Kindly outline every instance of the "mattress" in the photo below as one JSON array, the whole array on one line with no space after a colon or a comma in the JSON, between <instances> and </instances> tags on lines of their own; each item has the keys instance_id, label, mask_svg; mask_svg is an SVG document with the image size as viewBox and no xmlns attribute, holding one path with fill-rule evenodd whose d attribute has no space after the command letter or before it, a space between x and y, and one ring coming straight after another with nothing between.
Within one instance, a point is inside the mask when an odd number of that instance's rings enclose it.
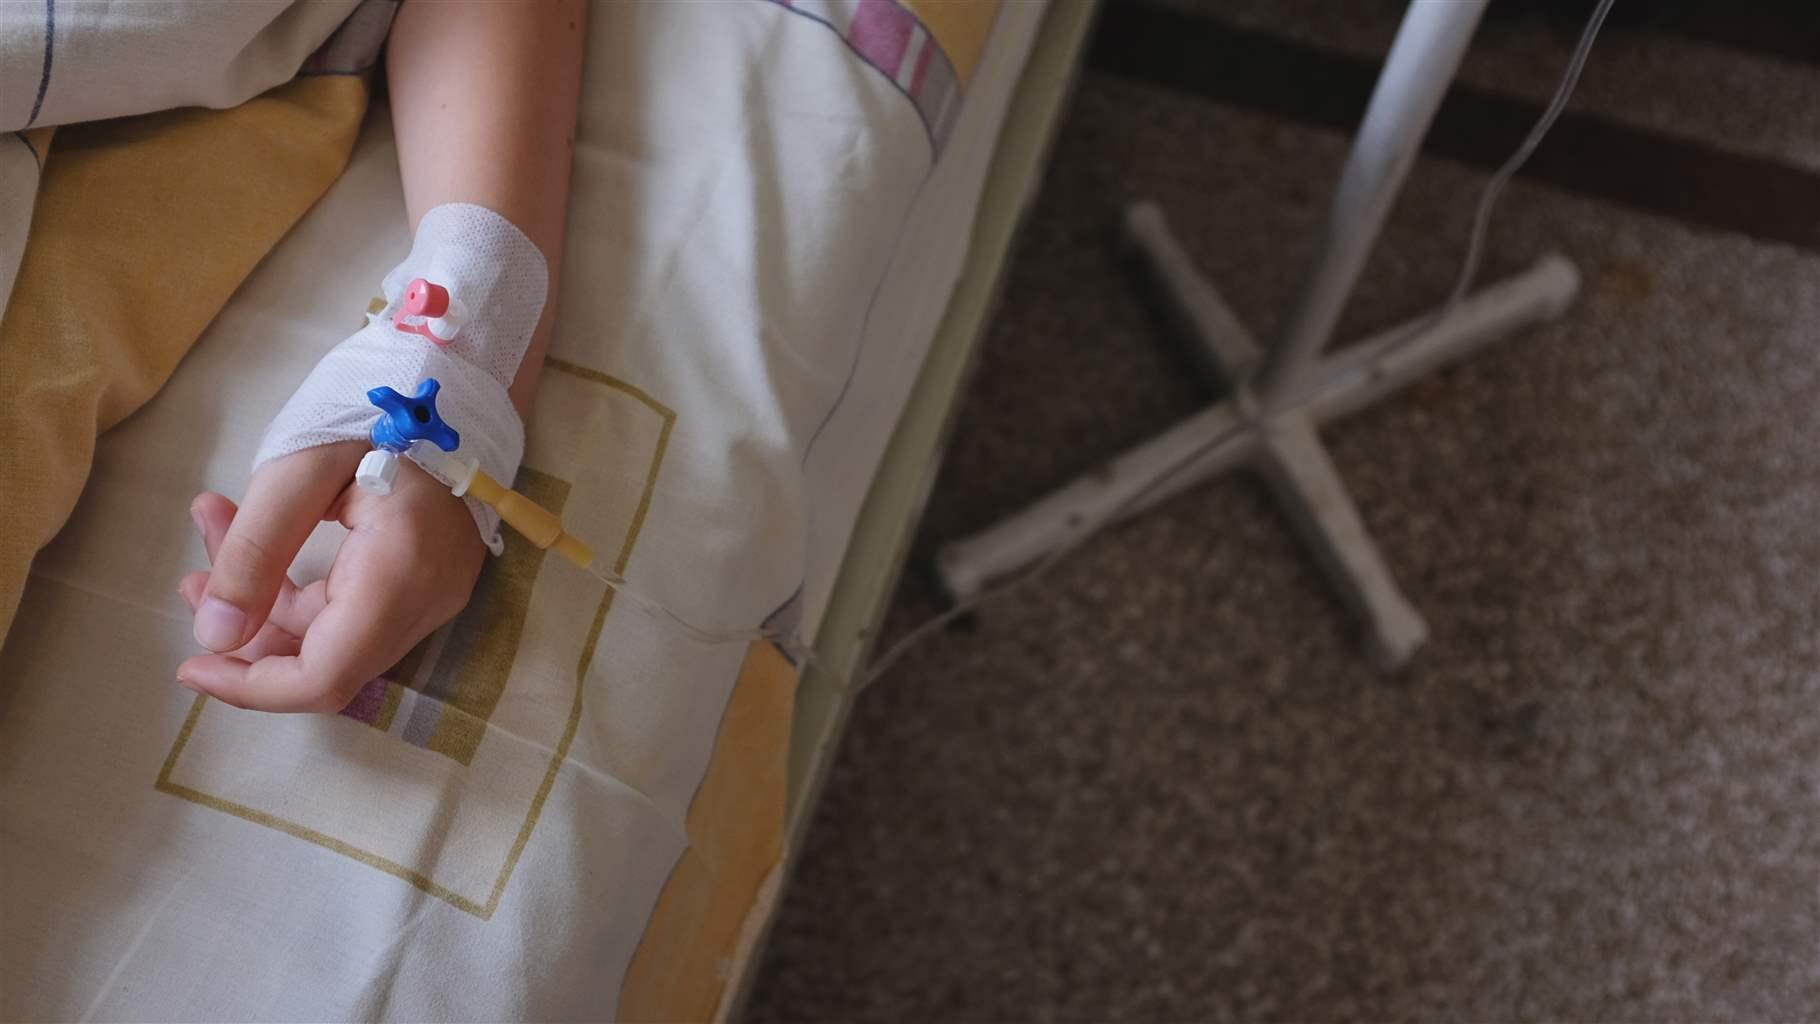
<instances>
[{"instance_id":1,"label":"mattress","mask_svg":"<svg viewBox=\"0 0 1820 1024\"><path fill-rule=\"evenodd\" d=\"M339 717L283 717L240 713L177 690L170 671L193 647L174 581L203 557L183 510L196 490L242 491L259 428L321 353L348 334L408 238L388 124L373 115L341 180L251 276L155 400L100 442L91 479L69 524L39 559L0 660L0 830L8 869L0 880L0 1014L26 1019L673 1018L709 1016L783 853L786 748L797 667L771 645L703 645L520 545L488 568L475 616L459 619ZM994 137L1043 10L1037 2L744 1L730 4L598 4L593 17L557 331L520 478L651 597L695 621L715 626L796 625L813 637L865 495L958 276ZM325 524L292 569L300 581L321 576L340 536Z\"/></svg>"}]
</instances>

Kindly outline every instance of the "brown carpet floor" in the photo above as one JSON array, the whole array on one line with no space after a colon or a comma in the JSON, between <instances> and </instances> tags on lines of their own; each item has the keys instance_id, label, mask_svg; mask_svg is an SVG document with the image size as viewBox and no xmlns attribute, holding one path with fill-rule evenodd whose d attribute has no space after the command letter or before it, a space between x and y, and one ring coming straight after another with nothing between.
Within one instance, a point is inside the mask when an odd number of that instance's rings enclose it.
<instances>
[{"instance_id":1,"label":"brown carpet floor","mask_svg":"<svg viewBox=\"0 0 1820 1024\"><path fill-rule=\"evenodd\" d=\"M1092 542L1049 575L914 653L861 700L782 910L748 1017L754 1021L1061 1020L1801 1020L1820 1016L1820 248L1798 240L1820 223L1756 229L1725 206L1785 172L1820 189L1820 66L1766 44L1812 25L1796 7L1772 2L1758 13L1795 22L1703 36L1697 10L1677 24L1619 24L1594 56L1578 111L1591 149L1554 156L1562 174L1516 182L1494 220L1487 275L1511 272L1552 247L1579 264L1585 291L1567 318L1511 339L1326 432L1341 472L1434 639L1407 673L1386 680L1363 663L1349 622L1259 483L1239 476L1201 488ZM1212 395L1109 245L1123 203L1148 195L1260 336L1273 336L1302 274L1347 138L1312 114L1108 70L1105 53L1082 77L890 623L897 633L942 607L927 567L935 546L990 522L1187 414ZM1446 292L1486 166L1468 156L1422 160L1345 321L1348 338L1420 311ZM1381 56L1401 6L1381 0L1169 0L1168 9L1212 28L1269 34L1326 62ZM1576 18L1521 4L1488 17L1462 78L1476 90L1533 103L1545 96L1577 33ZM1603 186L1599 162L1672 177L1673 161L1638 168L1627 130L1650 132L1719 168L1685 195L1637 204Z\"/></svg>"}]
</instances>

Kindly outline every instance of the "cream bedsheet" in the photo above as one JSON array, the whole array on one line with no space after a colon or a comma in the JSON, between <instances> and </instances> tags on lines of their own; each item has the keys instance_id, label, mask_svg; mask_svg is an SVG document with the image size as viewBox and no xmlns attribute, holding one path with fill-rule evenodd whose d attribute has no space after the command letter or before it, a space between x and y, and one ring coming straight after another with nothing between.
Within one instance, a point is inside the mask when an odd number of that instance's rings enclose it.
<instances>
[{"instance_id":1,"label":"cream bedsheet","mask_svg":"<svg viewBox=\"0 0 1820 1024\"><path fill-rule=\"evenodd\" d=\"M38 560L0 666L0 1014L25 1019L530 1019L707 1016L781 839L784 735L794 670L770 647L700 646L612 598L597 582L519 546L491 566L473 610L338 718L255 716L187 697L170 674L192 645L174 581L203 558L184 510L196 489L241 490L261 425L318 356L350 331L383 273L409 244L388 128L376 115L342 180L252 276L154 401L99 443L94 474L68 527ZM596 5L553 369L540 392L522 480L648 593L693 620L731 626L801 619L812 631L876 463L952 287L991 143L1043 6L1034 0L973 4L871 0ZM322 573L339 528L324 526L294 570L300 579Z\"/></svg>"}]
</instances>

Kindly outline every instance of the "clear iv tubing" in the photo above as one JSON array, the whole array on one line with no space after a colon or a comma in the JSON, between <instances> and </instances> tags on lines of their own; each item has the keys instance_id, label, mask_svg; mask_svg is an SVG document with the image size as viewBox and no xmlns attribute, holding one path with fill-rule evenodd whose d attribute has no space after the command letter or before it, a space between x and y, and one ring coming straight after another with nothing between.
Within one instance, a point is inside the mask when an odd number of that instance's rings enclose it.
<instances>
[{"instance_id":1,"label":"clear iv tubing","mask_svg":"<svg viewBox=\"0 0 1820 1024\"><path fill-rule=\"evenodd\" d=\"M837 690L860 691L885 674L903 655L958 618L985 605L1007 597L1042 576L1132 506L1139 503L1194 462L1235 435L1239 427L1231 428L1186 454L1163 473L1018 576L998 586L989 588L918 624L896 641L862 673L837 673ZM694 624L657 601L640 593L623 574L592 564L583 569L652 617L666 620L704 646L766 641L776 644L802 669L819 660L813 649L804 644L797 634L769 628L717 629Z\"/></svg>"},{"instance_id":2,"label":"clear iv tubing","mask_svg":"<svg viewBox=\"0 0 1820 1024\"><path fill-rule=\"evenodd\" d=\"M861 690L887 672L904 654L959 617L1012 594L1042 576L1105 527L1215 449L1227 442L1243 428L1243 421L1191 450L1142 488L1083 527L1079 533L1024 572L1005 583L985 590L910 629L861 673L839 673L837 679L839 690ZM1459 273L1441 309L1398 341L1397 348L1458 308L1476 275L1491 214L1504 188L1539 145L1567 105L1599 31L1615 0L1602 0L1590 16L1564 74L1550 102L1525 139L1485 185L1479 197ZM721 630L698 626L638 592L622 574L592 564L585 570L654 617L666 619L699 643L713 645L767 641L777 644L803 668L818 660L796 634L768 628ZM1249 381L1243 381L1235 391L1249 389Z\"/></svg>"},{"instance_id":3,"label":"clear iv tubing","mask_svg":"<svg viewBox=\"0 0 1820 1024\"><path fill-rule=\"evenodd\" d=\"M813 660L814 654L794 634L768 628L732 629L716 629L698 625L684 618L657 601L640 593L624 575L594 563L584 570L604 583L618 595L629 600L653 617L667 620L681 631L700 643L714 645L768 641L776 644L794 659L803 662Z\"/></svg>"}]
</instances>

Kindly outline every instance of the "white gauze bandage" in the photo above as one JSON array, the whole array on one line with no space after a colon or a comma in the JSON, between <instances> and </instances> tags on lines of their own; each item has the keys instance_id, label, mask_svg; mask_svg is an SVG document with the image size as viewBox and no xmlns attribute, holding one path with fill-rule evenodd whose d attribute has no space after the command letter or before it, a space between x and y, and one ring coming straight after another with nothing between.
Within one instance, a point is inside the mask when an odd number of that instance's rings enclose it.
<instances>
[{"instance_id":1,"label":"white gauze bandage","mask_svg":"<svg viewBox=\"0 0 1820 1024\"><path fill-rule=\"evenodd\" d=\"M547 289L547 264L541 252L517 227L491 210L472 204L444 204L429 211L420 222L410 255L382 281L386 309L368 318L368 325L325 355L269 425L254 460L254 470L273 459L315 446L350 440L366 441L380 410L369 401L367 391L385 385L409 397L426 377L440 381L437 409L442 419L460 435L457 453L508 487L513 483L523 452L524 426L507 393L543 311ZM408 284L419 277L444 288L464 318L447 346L393 326ZM497 554L502 549L497 512L471 497L465 500L487 546Z\"/></svg>"}]
</instances>

